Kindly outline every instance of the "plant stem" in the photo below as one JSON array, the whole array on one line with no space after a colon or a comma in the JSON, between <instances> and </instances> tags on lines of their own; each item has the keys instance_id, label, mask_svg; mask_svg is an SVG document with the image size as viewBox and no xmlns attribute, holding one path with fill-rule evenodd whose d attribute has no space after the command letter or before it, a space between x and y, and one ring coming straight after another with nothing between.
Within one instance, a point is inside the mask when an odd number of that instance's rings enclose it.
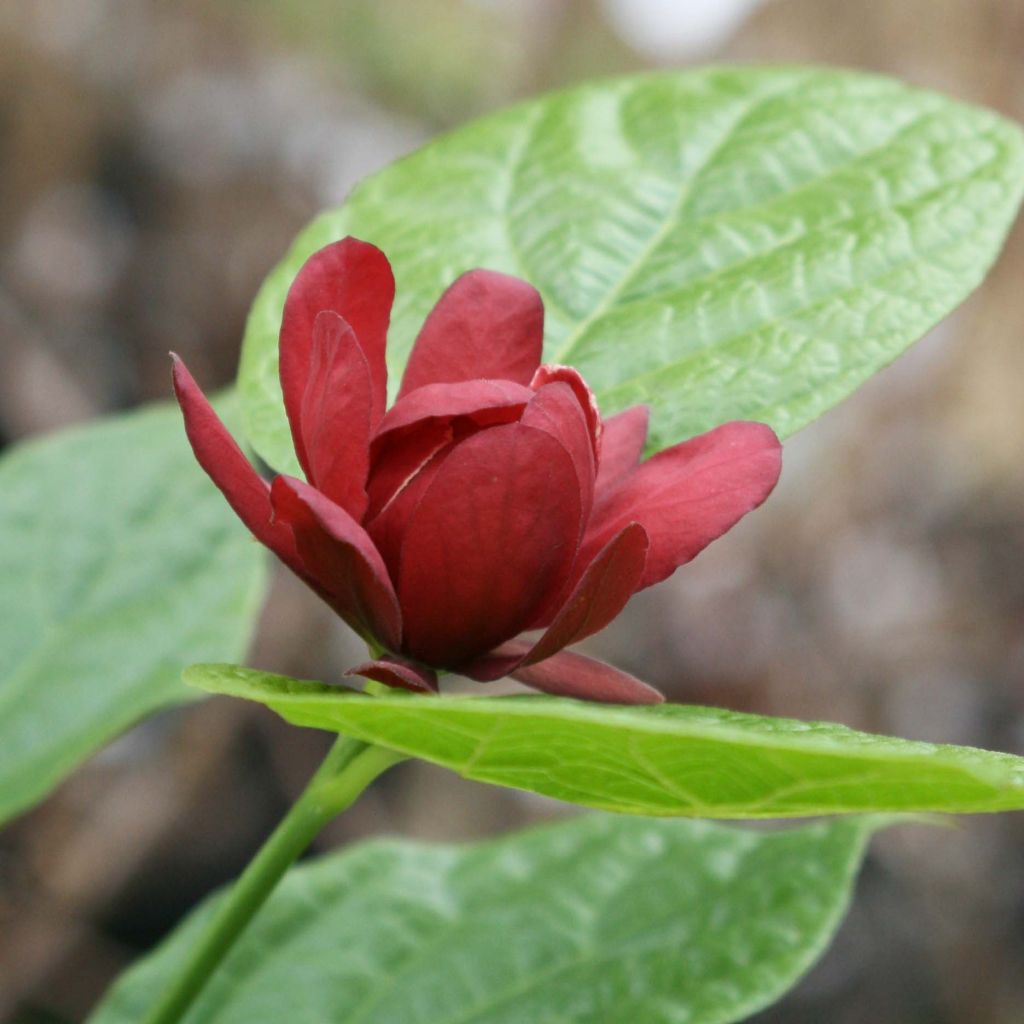
<instances>
[{"instance_id":1,"label":"plant stem","mask_svg":"<svg viewBox=\"0 0 1024 1024\"><path fill-rule=\"evenodd\" d=\"M348 807L379 774L402 759L402 755L340 735L300 797L232 887L221 899L207 928L191 951L186 964L145 1019L143 1024L175 1024L180 1021L238 937L255 915L283 875L329 820Z\"/></svg>"}]
</instances>

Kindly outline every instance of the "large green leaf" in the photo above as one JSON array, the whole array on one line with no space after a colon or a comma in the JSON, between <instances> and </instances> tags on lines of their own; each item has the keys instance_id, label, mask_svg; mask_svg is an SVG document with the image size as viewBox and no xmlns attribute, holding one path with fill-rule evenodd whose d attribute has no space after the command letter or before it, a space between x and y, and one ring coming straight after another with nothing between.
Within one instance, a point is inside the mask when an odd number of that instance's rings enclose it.
<instances>
[{"instance_id":1,"label":"large green leaf","mask_svg":"<svg viewBox=\"0 0 1024 1024\"><path fill-rule=\"evenodd\" d=\"M162 406L18 445L0 460L0 820L36 801L84 758L146 712L189 697L190 691L179 682L182 666L198 658L242 656L263 594L263 562L260 550L195 463L176 408Z\"/></svg>"},{"instance_id":2,"label":"large green leaf","mask_svg":"<svg viewBox=\"0 0 1024 1024\"><path fill-rule=\"evenodd\" d=\"M341 208L316 218L264 284L248 322L240 378L249 437L272 466L296 469L276 378L276 339L285 292L301 263L315 249L349 233L379 244L395 264L398 289L388 356L394 384L419 325L443 288L461 271L482 265L523 276L542 290L547 310L546 359L575 364L594 386L606 412L645 401L653 406L652 450L736 417L763 420L788 435L846 396L958 304L974 288L997 253L1024 190L1024 147L1018 127L986 111L874 76L819 69L747 67L664 73L599 82L541 97L470 124L364 181Z\"/></svg>"},{"instance_id":3,"label":"large green leaf","mask_svg":"<svg viewBox=\"0 0 1024 1024\"><path fill-rule=\"evenodd\" d=\"M376 841L290 872L184 1020L188 1024L589 1024L724 1024L742 1019L782 995L819 955L845 912L866 837L877 823L854 818L779 832L757 832L704 823L639 820L590 815L498 840L464 847ZM136 1024L188 952L211 911L207 904L152 957L125 976L91 1020L91 1024Z\"/></svg>"},{"instance_id":4,"label":"large green leaf","mask_svg":"<svg viewBox=\"0 0 1024 1024\"><path fill-rule=\"evenodd\" d=\"M454 698L395 695L373 697L230 665L197 665L186 670L185 681L209 691L262 702L293 724L339 732L447 767L470 779L527 790L585 806L625 813L730 818L794 817L851 812L977 812L1024 809L1024 758L970 748L920 743L862 733L832 723L808 723L691 706L618 707L549 697Z\"/></svg>"}]
</instances>

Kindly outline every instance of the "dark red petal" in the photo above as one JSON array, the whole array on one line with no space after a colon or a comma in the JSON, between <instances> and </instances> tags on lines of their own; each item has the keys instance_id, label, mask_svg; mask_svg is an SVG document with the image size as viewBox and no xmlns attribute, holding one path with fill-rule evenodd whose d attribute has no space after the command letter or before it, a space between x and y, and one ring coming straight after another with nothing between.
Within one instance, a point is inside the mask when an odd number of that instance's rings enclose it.
<instances>
[{"instance_id":1,"label":"dark red petal","mask_svg":"<svg viewBox=\"0 0 1024 1024\"><path fill-rule=\"evenodd\" d=\"M299 461L308 476L310 471L301 425L302 403L309 378L314 322L320 311L329 310L340 315L351 327L366 358L371 380L371 419L374 426L382 418L386 404L387 373L385 359L386 336L394 294L394 280L389 263L381 251L368 243L349 237L325 247L312 255L299 271L286 297L280 332L279 372L286 408Z\"/></svg>"},{"instance_id":2,"label":"dark red petal","mask_svg":"<svg viewBox=\"0 0 1024 1024\"><path fill-rule=\"evenodd\" d=\"M603 421L602 445L598 467L596 489L597 501L601 501L631 472L639 465L646 442L650 409L645 405L638 405L627 409L622 412Z\"/></svg>"},{"instance_id":3,"label":"dark red petal","mask_svg":"<svg viewBox=\"0 0 1024 1024\"><path fill-rule=\"evenodd\" d=\"M631 523L612 539L587 567L571 595L528 656L527 663L536 663L550 657L566 646L579 642L604 628L620 613L641 582L649 546L647 533L639 523Z\"/></svg>"},{"instance_id":4,"label":"dark red petal","mask_svg":"<svg viewBox=\"0 0 1024 1024\"><path fill-rule=\"evenodd\" d=\"M287 476L279 476L272 482L271 495L275 514L293 530L299 553L306 570L338 613L363 636L378 641L388 649L398 649L401 641L401 616L395 592L382 558L365 530L344 510L304 482Z\"/></svg>"},{"instance_id":5,"label":"dark red petal","mask_svg":"<svg viewBox=\"0 0 1024 1024\"><path fill-rule=\"evenodd\" d=\"M401 399L390 409L377 430L374 440L374 454L378 453L387 445L405 436L412 427L420 428L426 424L447 423L466 417L477 427L488 426L516 421L534 394L529 388L509 381L480 379L449 384L435 384L427 385Z\"/></svg>"},{"instance_id":6,"label":"dark red petal","mask_svg":"<svg viewBox=\"0 0 1024 1024\"><path fill-rule=\"evenodd\" d=\"M309 466L310 483L357 520L361 520L367 505L366 485L371 424L371 387L369 366L351 327L336 312L324 311L318 314L314 322L309 376L301 406L302 435Z\"/></svg>"},{"instance_id":7,"label":"dark red petal","mask_svg":"<svg viewBox=\"0 0 1024 1024\"><path fill-rule=\"evenodd\" d=\"M391 499L375 517L367 522L367 529L387 566L392 579L399 579L402 548L407 523L443 462L454 448L451 444L441 448L422 464L418 470L394 493Z\"/></svg>"},{"instance_id":8,"label":"dark red petal","mask_svg":"<svg viewBox=\"0 0 1024 1024\"><path fill-rule=\"evenodd\" d=\"M574 652L563 651L545 661L515 670L512 677L533 688L552 695L599 702L632 705L646 705L662 703L665 698L658 690L631 675L606 664Z\"/></svg>"},{"instance_id":9,"label":"dark red petal","mask_svg":"<svg viewBox=\"0 0 1024 1024\"><path fill-rule=\"evenodd\" d=\"M453 446L407 522L402 549L398 591L405 625L404 651L420 661L440 667L457 667L521 631L552 588L559 586L573 559L581 515L580 501L573 462L561 444L545 432L516 423L490 428Z\"/></svg>"},{"instance_id":10,"label":"dark red petal","mask_svg":"<svg viewBox=\"0 0 1024 1024\"><path fill-rule=\"evenodd\" d=\"M366 524L396 579L405 522L452 441L461 441L480 429L517 421L526 405L536 396L530 389L512 382L479 380L423 386L398 402L387 414L371 446L370 501Z\"/></svg>"},{"instance_id":11,"label":"dark red petal","mask_svg":"<svg viewBox=\"0 0 1024 1024\"><path fill-rule=\"evenodd\" d=\"M444 293L427 318L413 347L403 378L399 399L424 385L482 379L503 379L526 385L540 362L543 339L543 305L539 292L525 281L490 270L478 269L463 274Z\"/></svg>"},{"instance_id":12,"label":"dark red petal","mask_svg":"<svg viewBox=\"0 0 1024 1024\"><path fill-rule=\"evenodd\" d=\"M407 660L394 657L384 657L354 667L346 671L345 675L351 677L356 676L374 680L389 686L421 693L438 693L438 683L436 673L426 666L421 666Z\"/></svg>"},{"instance_id":13,"label":"dark red petal","mask_svg":"<svg viewBox=\"0 0 1024 1024\"><path fill-rule=\"evenodd\" d=\"M576 471L584 526L589 519L593 503L596 463L591 443L591 437L585 415L571 387L560 381L539 388L523 413L520 422L549 433L561 443L572 459Z\"/></svg>"},{"instance_id":14,"label":"dark red petal","mask_svg":"<svg viewBox=\"0 0 1024 1024\"><path fill-rule=\"evenodd\" d=\"M591 516L595 493L596 463L585 413L570 385L562 381L555 381L540 386L534 398L524 411L521 422L548 431L563 444L573 459L580 493L582 513L580 543ZM575 581L575 573L567 573L560 587L551 590L544 605L538 609L535 619L529 623L528 628L546 626L568 597Z\"/></svg>"},{"instance_id":15,"label":"dark red petal","mask_svg":"<svg viewBox=\"0 0 1024 1024\"><path fill-rule=\"evenodd\" d=\"M521 665L529 665L549 658L565 647L572 645L601 630L618 615L640 584L648 548L648 538L640 524L632 523L615 536L587 567L568 600L562 605L550 626L535 644L526 647L519 657L498 653L487 654L460 670L465 674L480 681L489 681L509 674Z\"/></svg>"},{"instance_id":16,"label":"dark red petal","mask_svg":"<svg viewBox=\"0 0 1024 1024\"><path fill-rule=\"evenodd\" d=\"M663 580L766 499L777 481L781 468L781 446L774 432L764 424L740 421L728 423L657 454L640 465L601 506L596 508L581 550L581 562L590 557L627 523L635 521L643 525L651 541L641 587L646 587Z\"/></svg>"},{"instance_id":17,"label":"dark red petal","mask_svg":"<svg viewBox=\"0 0 1024 1024\"><path fill-rule=\"evenodd\" d=\"M374 537L393 573L398 563L400 534L396 535L395 525L403 525L413 506L409 495L403 493L420 475L428 465L438 466L432 461L453 441L462 440L482 428L517 421L534 394L530 389L507 381L480 381L427 385L396 403L384 419L372 444L368 517ZM422 490L412 489L418 498Z\"/></svg>"},{"instance_id":18,"label":"dark red petal","mask_svg":"<svg viewBox=\"0 0 1024 1024\"><path fill-rule=\"evenodd\" d=\"M232 508L254 536L294 570L301 573L302 568L291 530L285 525L274 521L269 486L257 473L223 424L181 360L172 353L174 390L184 417L186 433L197 460L223 494Z\"/></svg>"},{"instance_id":19,"label":"dark red petal","mask_svg":"<svg viewBox=\"0 0 1024 1024\"><path fill-rule=\"evenodd\" d=\"M531 387L538 390L548 384L559 382L566 384L571 388L577 399L586 419L591 439L595 460L599 460L602 442L602 423L597 402L589 386L577 370L572 367L546 363L538 368L531 382Z\"/></svg>"},{"instance_id":20,"label":"dark red petal","mask_svg":"<svg viewBox=\"0 0 1024 1024\"><path fill-rule=\"evenodd\" d=\"M375 461L367 487L369 502L366 514L368 522L385 510L431 460L435 455L453 441L453 430L451 425L443 421L433 421L429 424L414 430L409 436L403 437L401 443L388 444Z\"/></svg>"}]
</instances>

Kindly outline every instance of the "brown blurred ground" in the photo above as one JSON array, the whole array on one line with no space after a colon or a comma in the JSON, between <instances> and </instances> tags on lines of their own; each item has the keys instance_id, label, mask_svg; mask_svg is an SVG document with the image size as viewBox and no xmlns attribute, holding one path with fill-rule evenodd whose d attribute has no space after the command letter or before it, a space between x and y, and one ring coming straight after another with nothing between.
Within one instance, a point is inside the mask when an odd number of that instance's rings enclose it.
<instances>
[{"instance_id":1,"label":"brown blurred ground","mask_svg":"<svg viewBox=\"0 0 1024 1024\"><path fill-rule=\"evenodd\" d=\"M449 124L550 85L651 64L730 59L835 63L889 72L1024 119L1024 5L1018 0L772 0L699 38L658 33L646 54L625 2L349 2L93 0L5 0L0 5L0 442L167 395L167 349L177 348L208 386L232 377L245 310L262 276L313 212L338 202L356 179ZM676 699L793 716L829 718L882 732L1024 752L1024 289L1024 231L1018 226L1000 263L979 294L889 371L788 444L783 482L767 507L664 586L642 596L593 648L660 685ZM148 722L88 764L49 801L0 834L0 1022L80 1020L111 979L211 887L235 875L311 771L324 740L236 703L213 702ZM834 948L798 991L758 1021L906 1024L1017 1024L1024 1012L1024 818L966 819L956 831L905 829L882 837L864 874L857 903ZM432 769L406 766L384 780L322 838L321 848L380 831L448 839L495 833L559 809L523 795L474 786ZM252 663L310 677L335 674L354 642L297 584L281 577L266 612Z\"/></svg>"}]
</instances>

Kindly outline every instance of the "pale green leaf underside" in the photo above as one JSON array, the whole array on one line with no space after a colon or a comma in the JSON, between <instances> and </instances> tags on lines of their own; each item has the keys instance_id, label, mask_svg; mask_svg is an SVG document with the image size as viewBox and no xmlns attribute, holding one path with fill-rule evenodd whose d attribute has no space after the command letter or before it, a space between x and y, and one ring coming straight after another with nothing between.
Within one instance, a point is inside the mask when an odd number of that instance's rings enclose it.
<instances>
[{"instance_id":1,"label":"pale green leaf underside","mask_svg":"<svg viewBox=\"0 0 1024 1024\"><path fill-rule=\"evenodd\" d=\"M191 696L180 680L181 667L197 658L241 657L263 596L263 555L194 461L176 407L161 406L17 445L0 463L0 821L42 797L79 762L145 713Z\"/></svg>"},{"instance_id":2,"label":"pale green leaf underside","mask_svg":"<svg viewBox=\"0 0 1024 1024\"><path fill-rule=\"evenodd\" d=\"M460 847L394 842L372 842L292 871L232 951L184 1022L188 1024L371 1024L640 1024L725 1024L743 1019L784 993L819 955L842 918L867 837L878 822L849 819L779 832L758 832L703 823L627 819L591 815L494 841ZM154 955L126 976L91 1020L92 1024L136 1024L144 1015L209 916L207 904Z\"/></svg>"},{"instance_id":3,"label":"pale green leaf underside","mask_svg":"<svg viewBox=\"0 0 1024 1024\"><path fill-rule=\"evenodd\" d=\"M482 265L525 277L543 292L547 313L545 359L576 365L593 385L606 413L643 401L653 406L652 451L733 418L762 419L787 436L839 401L947 314L974 288L997 253L1024 189L1024 146L1019 128L989 112L879 77L817 68L713 68L597 82L535 99L470 124L371 177L355 189L343 207L316 218L268 278L252 308L239 376L249 436L260 453L278 469L296 469L277 380L276 342L285 291L303 260L316 249L349 233L377 243L394 263L398 292L390 337L389 360L393 390L419 325L443 289L463 270Z\"/></svg>"},{"instance_id":4,"label":"pale green leaf underside","mask_svg":"<svg viewBox=\"0 0 1024 1024\"><path fill-rule=\"evenodd\" d=\"M1024 758L969 748L926 744L861 733L830 723L808 723L692 706L620 707L539 696L479 698L392 696L373 697L234 666L197 664L186 671L186 681L205 690L262 702L293 724L339 732L444 766L470 779L527 790L580 805L623 813L722 818L770 818L858 812L985 812L1024 808Z\"/></svg>"}]
</instances>

